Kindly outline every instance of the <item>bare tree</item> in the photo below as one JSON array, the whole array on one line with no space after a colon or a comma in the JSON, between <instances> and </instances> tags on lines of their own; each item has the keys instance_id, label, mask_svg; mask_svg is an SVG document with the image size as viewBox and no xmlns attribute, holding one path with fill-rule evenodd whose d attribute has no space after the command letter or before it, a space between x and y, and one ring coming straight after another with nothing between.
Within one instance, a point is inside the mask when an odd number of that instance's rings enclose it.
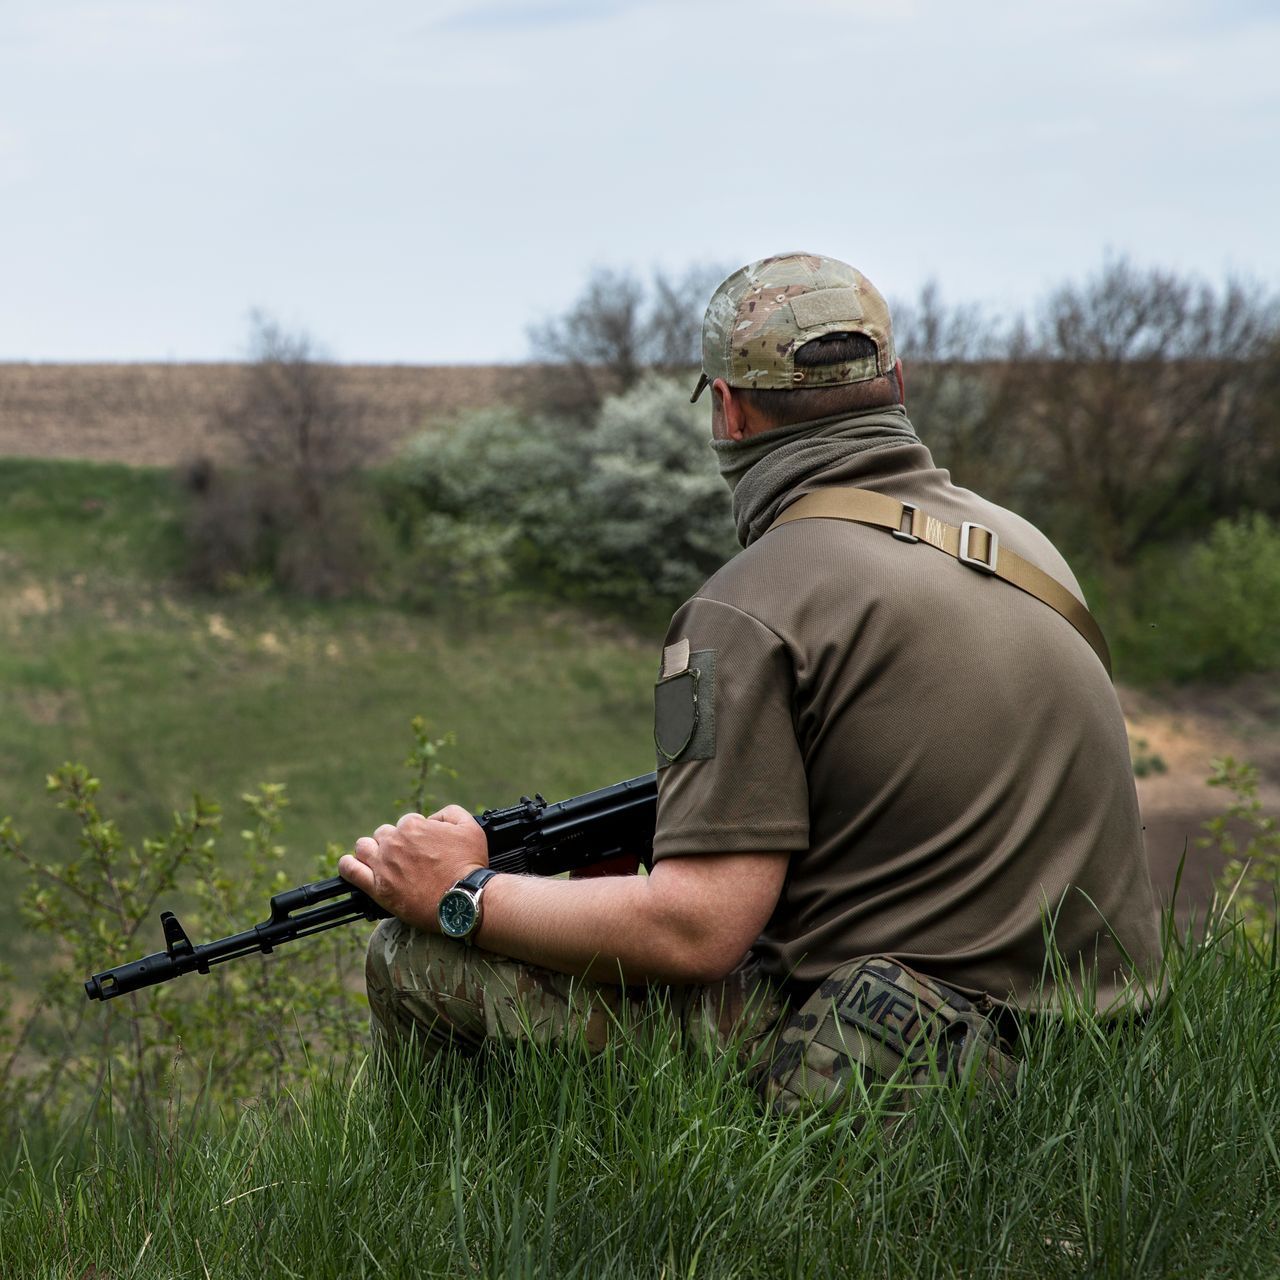
<instances>
[{"instance_id":1,"label":"bare tree","mask_svg":"<svg viewBox=\"0 0 1280 1280\"><path fill-rule=\"evenodd\" d=\"M1082 285L1064 285L1052 293L1011 351L1020 385L1015 398L1044 455L1039 497L1064 520L1088 523L1090 536L1110 563L1125 564L1146 545L1182 532L1200 532L1215 519L1251 505L1274 511L1280 503L1275 484L1260 486L1262 476L1280 480L1280 453L1276 409L1278 312L1276 302L1257 286L1230 279L1220 289L1164 271L1139 269L1118 258Z\"/></svg>"},{"instance_id":2,"label":"bare tree","mask_svg":"<svg viewBox=\"0 0 1280 1280\"><path fill-rule=\"evenodd\" d=\"M600 268L592 272L578 298L563 314L529 326L528 334L532 356L546 367L532 389L535 400L547 407L590 415L607 395L629 389L648 370L683 371L700 363L701 324L705 306L716 284L727 274L715 266L692 266L675 277L655 269L648 286L631 271Z\"/></svg>"},{"instance_id":3,"label":"bare tree","mask_svg":"<svg viewBox=\"0 0 1280 1280\"><path fill-rule=\"evenodd\" d=\"M907 407L913 422L939 464L950 469L958 482L978 489L999 501L1014 502L1028 465L1029 442L1009 408L1007 392L1008 368L1003 358L1007 340L1003 327L979 306L946 303L937 282L928 281L914 301L895 300L892 309L896 348L904 362Z\"/></svg>"},{"instance_id":4,"label":"bare tree","mask_svg":"<svg viewBox=\"0 0 1280 1280\"><path fill-rule=\"evenodd\" d=\"M893 325L896 349L904 360L920 366L970 364L999 358L1003 353L999 326L977 305L952 305L945 302L939 284L930 279L922 287L915 301L895 300L892 306Z\"/></svg>"},{"instance_id":5,"label":"bare tree","mask_svg":"<svg viewBox=\"0 0 1280 1280\"><path fill-rule=\"evenodd\" d=\"M367 571L368 532L352 488L355 474L368 457L372 441L368 408L342 391L333 366L319 358L313 341L304 333L289 333L268 316L256 311L251 318L250 362L244 366L238 386L213 413L213 429L233 443L234 464L220 469L204 458L186 468L186 479L195 504L188 535L193 577L212 586L232 575L260 574L310 596L342 595L358 585Z\"/></svg>"},{"instance_id":6,"label":"bare tree","mask_svg":"<svg viewBox=\"0 0 1280 1280\"><path fill-rule=\"evenodd\" d=\"M714 290L729 273L723 266L716 264L694 264L675 277L654 270L643 347L648 365L670 372L681 372L700 366L702 325L705 310Z\"/></svg>"},{"instance_id":7,"label":"bare tree","mask_svg":"<svg viewBox=\"0 0 1280 1280\"><path fill-rule=\"evenodd\" d=\"M368 406L343 392L333 366L322 358L309 334L288 332L270 317L256 310L251 317L250 359L243 371L238 391L214 411L215 427L238 444L242 462L254 470L279 475L293 489L303 510L317 513L327 491L363 464L371 445Z\"/></svg>"}]
</instances>

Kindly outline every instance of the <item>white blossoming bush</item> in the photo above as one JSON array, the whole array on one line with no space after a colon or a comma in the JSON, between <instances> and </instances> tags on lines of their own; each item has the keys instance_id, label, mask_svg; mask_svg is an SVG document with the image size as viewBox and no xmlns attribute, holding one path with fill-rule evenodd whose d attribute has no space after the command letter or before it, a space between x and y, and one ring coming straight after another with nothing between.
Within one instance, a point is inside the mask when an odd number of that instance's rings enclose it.
<instances>
[{"instance_id":1,"label":"white blossoming bush","mask_svg":"<svg viewBox=\"0 0 1280 1280\"><path fill-rule=\"evenodd\" d=\"M708 447L706 409L689 404L687 389L669 380L652 377L604 403L592 424L491 409L464 417L452 430L418 438L405 461L405 478L437 530L442 519L490 534L487 545L502 544L511 574L531 574L566 594L645 609L672 608L691 593L736 550L729 497Z\"/></svg>"}]
</instances>

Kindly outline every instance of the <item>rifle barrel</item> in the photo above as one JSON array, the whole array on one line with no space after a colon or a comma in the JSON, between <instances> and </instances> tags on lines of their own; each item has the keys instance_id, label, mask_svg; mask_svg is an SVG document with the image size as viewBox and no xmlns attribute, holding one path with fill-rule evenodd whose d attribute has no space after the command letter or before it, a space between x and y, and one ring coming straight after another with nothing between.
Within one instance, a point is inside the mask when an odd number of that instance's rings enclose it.
<instances>
[{"instance_id":1,"label":"rifle barrel","mask_svg":"<svg viewBox=\"0 0 1280 1280\"><path fill-rule=\"evenodd\" d=\"M185 942L171 943L170 948L92 976L84 983L88 999L106 1000L170 980L191 972L207 973L211 967L257 952L270 954L275 946L362 919L383 919L391 914L340 877L305 885L272 897L270 918L251 929L204 944L191 944L171 913L165 913ZM297 914L296 905L324 903Z\"/></svg>"}]
</instances>

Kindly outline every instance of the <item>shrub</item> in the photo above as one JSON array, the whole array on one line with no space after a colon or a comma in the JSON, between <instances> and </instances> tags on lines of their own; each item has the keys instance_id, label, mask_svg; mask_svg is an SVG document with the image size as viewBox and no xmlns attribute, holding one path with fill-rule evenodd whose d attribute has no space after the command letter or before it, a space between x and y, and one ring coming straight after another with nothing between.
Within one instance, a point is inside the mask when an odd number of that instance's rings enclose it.
<instances>
[{"instance_id":1,"label":"shrub","mask_svg":"<svg viewBox=\"0 0 1280 1280\"><path fill-rule=\"evenodd\" d=\"M216 468L205 459L187 466L182 479L191 497L186 520L186 576L193 586L222 591L251 581L273 585L292 593L315 599L341 598L367 590L376 582L383 554L379 531L371 514L377 508L364 497L359 476L339 478L307 499L287 474L242 468Z\"/></svg>"},{"instance_id":2,"label":"shrub","mask_svg":"<svg viewBox=\"0 0 1280 1280\"><path fill-rule=\"evenodd\" d=\"M262 579L308 597L331 598L366 589L374 575L378 557L377 533L370 525L358 475L373 443L367 407L343 392L332 366L321 361L306 334L289 334L265 317L256 314L251 345L254 360L244 366L232 392L213 412L213 426L228 448L231 465L217 466L207 458L195 459L179 475L190 498L187 526L188 576L199 586L220 589L243 579Z\"/></svg>"},{"instance_id":3,"label":"shrub","mask_svg":"<svg viewBox=\"0 0 1280 1280\"><path fill-rule=\"evenodd\" d=\"M1114 621L1118 648L1124 656L1125 673L1155 678L1224 680L1252 672L1280 669L1280 538L1280 526L1262 514L1254 513L1216 523L1208 539L1184 551L1162 549L1145 557L1126 585L1115 586L1111 596L1131 595L1125 613Z\"/></svg>"},{"instance_id":4,"label":"shrub","mask_svg":"<svg viewBox=\"0 0 1280 1280\"><path fill-rule=\"evenodd\" d=\"M0 1074L14 1098L58 1108L82 1104L111 1080L113 1098L131 1117L154 1122L173 1096L191 1090L216 1102L255 1096L307 1071L296 1059L286 1069L290 1039L313 1051L323 1046L352 1050L361 1030L358 1010L344 988L353 938L334 938L335 947L313 948L278 965L244 963L216 968L197 992L181 980L89 1007L79 979L160 948L154 913L160 899L184 886L191 906L182 919L194 941L227 934L266 916L269 896L288 886L280 865L285 849L275 841L285 800L282 785L266 785L243 798L250 821L242 836L244 854L233 862L218 855L219 809L197 797L166 835L131 846L97 808L98 781L83 766L67 764L50 777L49 788L80 824L80 854L61 863L31 855L10 823L0 824L0 851L34 871L22 900L22 916L32 933L47 939L43 948L71 965L54 967L24 1027L8 1040L27 1051L24 1065L12 1048ZM315 872L332 875L333 852Z\"/></svg>"},{"instance_id":5,"label":"shrub","mask_svg":"<svg viewBox=\"0 0 1280 1280\"><path fill-rule=\"evenodd\" d=\"M1277 904L1280 899L1280 819L1264 812L1258 793L1259 780L1257 767L1228 756L1212 761L1213 772L1208 780L1211 786L1226 788L1232 797L1224 813L1203 824L1208 835L1199 839L1199 847L1215 849L1226 859L1215 888L1225 907L1239 920L1247 936L1255 942L1264 944L1272 935L1276 922Z\"/></svg>"},{"instance_id":6,"label":"shrub","mask_svg":"<svg viewBox=\"0 0 1280 1280\"><path fill-rule=\"evenodd\" d=\"M708 448L704 414L688 403L687 389L671 381L650 376L628 392L608 399L588 426L552 415L523 416L513 410L490 410L467 416L452 431L420 437L411 447L400 475L406 488L415 495L420 512L412 524L437 531L449 522L469 529L479 558L500 554L510 573L527 572L566 595L646 610L669 610L695 590L734 550L729 498Z\"/></svg>"},{"instance_id":7,"label":"shrub","mask_svg":"<svg viewBox=\"0 0 1280 1280\"><path fill-rule=\"evenodd\" d=\"M219 808L197 797L166 834L131 846L98 807L99 782L82 765L66 764L49 777L49 790L78 821L80 852L65 861L47 861L31 853L9 819L0 820L0 851L30 872L20 901L23 919L46 953L58 957L33 1004L19 1018L13 1007L11 978L0 973L0 1116L78 1107L106 1096L131 1119L155 1124L176 1098L224 1103L254 1097L315 1077L333 1055L352 1055L363 1042L367 1010L358 994L358 968L368 930L343 928L292 948L268 964L255 957L89 1006L80 980L159 947L154 909L181 888L187 903L182 920L194 942L227 935L266 917L270 896L290 886L278 837L287 801L281 784L265 784L241 798L248 816L240 855L228 857L218 849ZM433 738L419 717L413 721L415 747L405 762L412 780L408 804L427 812L435 802L427 791L433 778L453 773L440 759L452 737ZM339 849L333 845L312 866L316 878L332 875Z\"/></svg>"},{"instance_id":8,"label":"shrub","mask_svg":"<svg viewBox=\"0 0 1280 1280\"><path fill-rule=\"evenodd\" d=\"M493 524L475 523L439 512L429 511L419 514L407 527L388 587L391 593L410 608L428 611L444 601L455 607L467 600L488 599L509 585L513 575L511 552L514 530Z\"/></svg>"},{"instance_id":9,"label":"shrub","mask_svg":"<svg viewBox=\"0 0 1280 1280\"><path fill-rule=\"evenodd\" d=\"M1161 755L1151 751L1148 741L1143 738L1130 738L1130 750L1133 773L1136 778L1144 778L1167 773L1169 768Z\"/></svg>"},{"instance_id":10,"label":"shrub","mask_svg":"<svg viewBox=\"0 0 1280 1280\"><path fill-rule=\"evenodd\" d=\"M626 394L606 401L598 416L581 477L579 493L584 522L576 519L577 537L566 528L561 572L580 581L589 592L619 603L637 599L674 607L700 586L735 550L729 496L708 447L705 412L688 403L687 387L651 377Z\"/></svg>"}]
</instances>

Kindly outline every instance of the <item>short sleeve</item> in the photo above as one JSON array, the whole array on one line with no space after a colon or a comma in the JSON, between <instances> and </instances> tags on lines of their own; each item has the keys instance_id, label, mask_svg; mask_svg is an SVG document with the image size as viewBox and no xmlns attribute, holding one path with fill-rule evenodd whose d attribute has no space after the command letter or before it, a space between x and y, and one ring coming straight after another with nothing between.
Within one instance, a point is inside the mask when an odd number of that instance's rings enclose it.
<instances>
[{"instance_id":1,"label":"short sleeve","mask_svg":"<svg viewBox=\"0 0 1280 1280\"><path fill-rule=\"evenodd\" d=\"M680 721L674 734L662 719L672 714L664 708L665 685L679 676L659 682L655 697L655 739L658 749L658 800L654 858L685 854L793 851L807 849L809 833L808 788L793 717L794 670L789 651L780 637L748 613L718 601L694 597L675 615L668 631L666 651L699 672L696 721L687 736Z\"/></svg>"}]
</instances>

